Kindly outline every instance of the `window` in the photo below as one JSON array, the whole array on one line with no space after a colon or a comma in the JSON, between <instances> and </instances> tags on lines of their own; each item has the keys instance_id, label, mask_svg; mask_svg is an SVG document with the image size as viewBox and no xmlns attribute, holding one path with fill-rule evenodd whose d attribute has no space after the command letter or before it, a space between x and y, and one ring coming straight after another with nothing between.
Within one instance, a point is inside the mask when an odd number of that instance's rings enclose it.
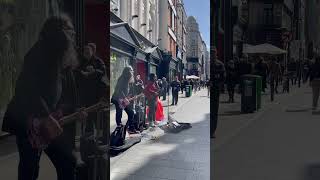
<instances>
[{"instance_id":1,"label":"window","mask_svg":"<svg viewBox=\"0 0 320 180\"><path fill-rule=\"evenodd\" d=\"M264 6L264 24L269 25L273 24L273 5L268 3L265 3Z\"/></svg>"},{"instance_id":2,"label":"window","mask_svg":"<svg viewBox=\"0 0 320 180\"><path fill-rule=\"evenodd\" d=\"M173 10L171 10L171 19L172 17L171 23L171 27L174 32L175 30L175 16Z\"/></svg>"},{"instance_id":3,"label":"window","mask_svg":"<svg viewBox=\"0 0 320 180\"><path fill-rule=\"evenodd\" d=\"M111 97L114 91L117 81L121 74L123 69L127 66L129 65L130 58L126 56L124 56L115 52L111 52L110 63L110 97Z\"/></svg>"}]
</instances>

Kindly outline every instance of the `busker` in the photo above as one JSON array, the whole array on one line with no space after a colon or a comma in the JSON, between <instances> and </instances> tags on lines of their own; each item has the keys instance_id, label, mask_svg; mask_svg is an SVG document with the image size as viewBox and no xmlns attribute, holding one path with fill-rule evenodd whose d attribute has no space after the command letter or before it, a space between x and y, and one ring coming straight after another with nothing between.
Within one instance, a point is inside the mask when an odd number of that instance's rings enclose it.
<instances>
[{"instance_id":1,"label":"busker","mask_svg":"<svg viewBox=\"0 0 320 180\"><path fill-rule=\"evenodd\" d=\"M156 82L157 78L157 77L155 74L151 73L149 77L149 80L145 88L144 93L147 99L148 109L149 107L148 117L149 127L153 128L152 129L152 130L156 127L155 124L156 113L157 105L157 101L160 89L159 88Z\"/></svg>"},{"instance_id":2,"label":"busker","mask_svg":"<svg viewBox=\"0 0 320 180\"><path fill-rule=\"evenodd\" d=\"M128 116L128 124L127 122L128 128L128 133L131 134L136 134L140 132L136 129L135 130L134 121L134 113L132 105L132 100L131 103L128 99L132 96L133 92L133 88L132 84L134 83L134 79L133 70L131 66L126 66L123 70L121 75L118 80L113 94L111 100L111 102L115 105L116 109L116 121L117 127L119 127L123 126L122 123L122 114L124 109Z\"/></svg>"},{"instance_id":3,"label":"busker","mask_svg":"<svg viewBox=\"0 0 320 180\"><path fill-rule=\"evenodd\" d=\"M42 29L38 40L35 44L29 51L24 58L24 64L16 84L15 94L8 107L4 117L2 129L4 131L16 135L16 140L19 156L18 180L37 180L39 172L39 162L43 150L48 156L56 169L58 180L75 179L75 159L72 153L74 148L75 130L74 123L62 126L60 120L64 116L76 112L78 101L74 77L72 71L77 67L78 63L77 54L74 45L74 37L75 33L73 25L70 18L65 15L61 14L60 15L51 17L46 20ZM84 120L87 115L83 110L80 110L76 119Z\"/></svg>"},{"instance_id":4,"label":"busker","mask_svg":"<svg viewBox=\"0 0 320 180\"><path fill-rule=\"evenodd\" d=\"M92 105L98 103L107 91L106 90L106 84L103 83L102 78L102 77L106 75L106 70L104 62L99 58L96 56L95 49L96 49L94 43L90 43L84 47L84 58L85 62L83 62L82 66L79 71L81 76L80 79L80 95L83 100L83 104L87 107ZM86 130L89 132L93 132L94 126L94 122L95 122L97 118L97 113L95 112L91 112L93 113L89 113L88 119L91 119L88 122L86 126Z\"/></svg>"}]
</instances>

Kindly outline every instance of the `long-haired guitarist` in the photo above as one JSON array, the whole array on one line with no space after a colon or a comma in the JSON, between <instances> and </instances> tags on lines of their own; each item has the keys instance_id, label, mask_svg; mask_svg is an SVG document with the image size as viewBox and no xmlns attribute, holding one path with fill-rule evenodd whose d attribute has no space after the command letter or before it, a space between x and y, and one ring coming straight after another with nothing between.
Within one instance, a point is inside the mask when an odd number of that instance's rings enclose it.
<instances>
[{"instance_id":1,"label":"long-haired guitarist","mask_svg":"<svg viewBox=\"0 0 320 180\"><path fill-rule=\"evenodd\" d=\"M62 117L76 111L76 90L72 71L77 65L77 54L74 45L74 38L75 32L70 18L61 14L62 15L50 17L44 24L38 40L25 57L23 67L16 84L15 95L9 104L5 115L2 129L15 135L19 154L18 180L34 180L38 179L39 165L42 149L49 157L56 169L58 179L74 179L74 174L75 162L72 153L74 146L74 127L72 124L68 126L61 126L60 121ZM86 118L87 114L81 111L77 118L82 119ZM48 146L38 146L44 142L39 139L46 140Z\"/></svg>"},{"instance_id":2,"label":"long-haired guitarist","mask_svg":"<svg viewBox=\"0 0 320 180\"><path fill-rule=\"evenodd\" d=\"M116 123L118 127L122 127L122 114L124 109L128 116L128 133L131 134L136 134L139 132L135 129L134 124L134 112L132 108L132 106L130 106L131 103L129 99L129 96L133 89L134 78L133 69L131 66L126 66L123 70L121 75L118 80L113 94L111 100L111 102L115 105L116 109Z\"/></svg>"}]
</instances>

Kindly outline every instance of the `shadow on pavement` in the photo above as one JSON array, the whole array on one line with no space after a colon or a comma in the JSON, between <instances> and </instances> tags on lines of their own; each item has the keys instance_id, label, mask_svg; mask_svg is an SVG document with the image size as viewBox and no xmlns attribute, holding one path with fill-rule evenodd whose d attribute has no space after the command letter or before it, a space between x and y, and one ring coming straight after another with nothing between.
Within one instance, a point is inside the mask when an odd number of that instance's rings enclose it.
<instances>
[{"instance_id":1,"label":"shadow on pavement","mask_svg":"<svg viewBox=\"0 0 320 180\"><path fill-rule=\"evenodd\" d=\"M226 111L223 113L219 114L219 116L234 116L244 114L240 112L242 111Z\"/></svg>"},{"instance_id":2,"label":"shadow on pavement","mask_svg":"<svg viewBox=\"0 0 320 180\"><path fill-rule=\"evenodd\" d=\"M139 146L134 147L126 154L111 166L110 172L111 172L111 180L127 180L131 179L148 180L170 179L201 180L210 180L210 148L209 127L208 130L208 137L204 139L203 130L207 128L210 121L210 115L208 112L203 119L196 123L192 123L192 128L180 132L176 134L166 133L155 140L151 140ZM180 122L188 122L181 119L176 119ZM121 162L122 159L130 159L125 162Z\"/></svg>"},{"instance_id":3,"label":"shadow on pavement","mask_svg":"<svg viewBox=\"0 0 320 180\"><path fill-rule=\"evenodd\" d=\"M306 167L304 175L304 180L319 180L320 178L320 163L318 164L311 164Z\"/></svg>"},{"instance_id":4,"label":"shadow on pavement","mask_svg":"<svg viewBox=\"0 0 320 180\"><path fill-rule=\"evenodd\" d=\"M300 108L296 109L292 109L294 108L291 109L287 109L284 111L289 112L306 112L311 110L311 108L304 108L298 109Z\"/></svg>"}]
</instances>

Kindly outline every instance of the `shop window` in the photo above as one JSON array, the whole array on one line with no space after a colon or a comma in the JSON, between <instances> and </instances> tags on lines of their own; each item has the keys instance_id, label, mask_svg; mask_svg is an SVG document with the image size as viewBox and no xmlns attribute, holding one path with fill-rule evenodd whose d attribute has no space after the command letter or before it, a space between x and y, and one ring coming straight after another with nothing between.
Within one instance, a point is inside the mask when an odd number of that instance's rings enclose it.
<instances>
[{"instance_id":1,"label":"shop window","mask_svg":"<svg viewBox=\"0 0 320 180\"><path fill-rule=\"evenodd\" d=\"M110 63L110 97L111 97L114 91L114 89L116 85L118 79L121 75L122 72L125 67L129 65L130 58L128 56L124 56L117 53L111 52Z\"/></svg>"}]
</instances>

